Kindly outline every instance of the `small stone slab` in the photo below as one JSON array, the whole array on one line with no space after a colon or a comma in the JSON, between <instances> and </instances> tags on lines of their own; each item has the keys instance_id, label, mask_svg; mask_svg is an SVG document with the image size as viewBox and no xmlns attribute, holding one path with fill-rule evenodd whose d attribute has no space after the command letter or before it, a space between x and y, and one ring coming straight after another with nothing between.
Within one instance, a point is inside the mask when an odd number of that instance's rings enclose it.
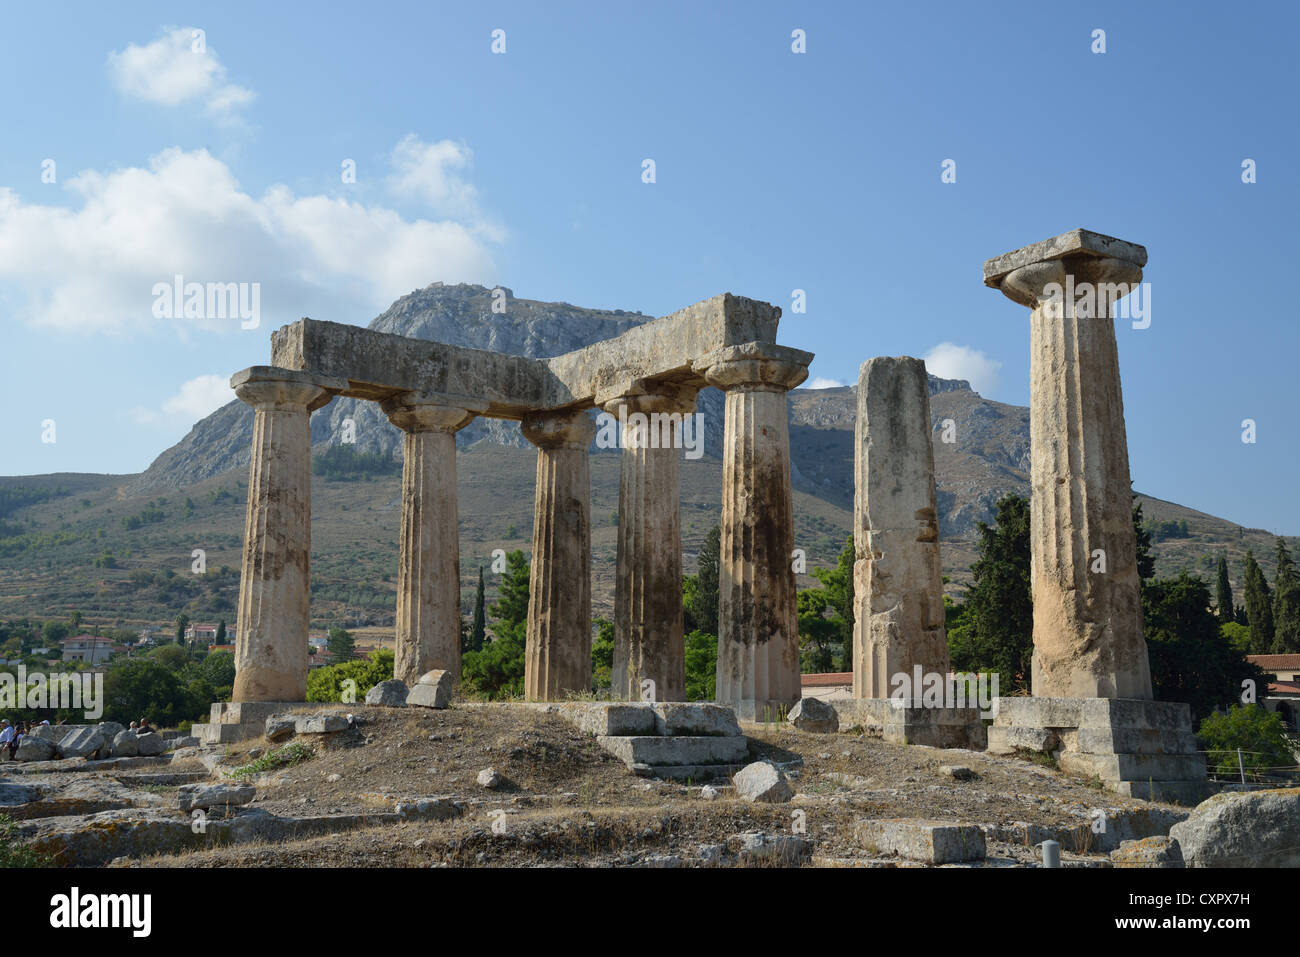
<instances>
[{"instance_id":1,"label":"small stone slab","mask_svg":"<svg viewBox=\"0 0 1300 957\"><path fill-rule=\"evenodd\" d=\"M1019 268L1035 263L1060 259L1067 256L1080 255L1126 260L1143 267L1147 262L1147 251L1143 246L1084 229L1076 229L1052 238L1038 242L987 260L983 267L984 285L998 289L1007 275Z\"/></svg>"},{"instance_id":2,"label":"small stone slab","mask_svg":"<svg viewBox=\"0 0 1300 957\"><path fill-rule=\"evenodd\" d=\"M120 732L113 739L112 749L115 757L133 757L138 755L138 737L135 731L128 729Z\"/></svg>"},{"instance_id":3,"label":"small stone slab","mask_svg":"<svg viewBox=\"0 0 1300 957\"><path fill-rule=\"evenodd\" d=\"M956 863L984 859L986 854L985 836L981 827L948 822L907 819L858 820L853 827L854 840L865 849L883 855L893 854L911 860L934 864Z\"/></svg>"},{"instance_id":4,"label":"small stone slab","mask_svg":"<svg viewBox=\"0 0 1300 957\"><path fill-rule=\"evenodd\" d=\"M450 705L454 681L452 672L444 670L433 670L422 675L416 685L411 688L406 698L406 706L412 706L439 709L446 709Z\"/></svg>"},{"instance_id":5,"label":"small stone slab","mask_svg":"<svg viewBox=\"0 0 1300 957\"><path fill-rule=\"evenodd\" d=\"M649 703L577 703L563 705L560 712L582 731L599 736L622 736L651 735L656 733L656 716Z\"/></svg>"},{"instance_id":6,"label":"small stone slab","mask_svg":"<svg viewBox=\"0 0 1300 957\"><path fill-rule=\"evenodd\" d=\"M154 756L163 754L166 750L166 742L157 732L149 732L142 735L137 734L137 752L139 756Z\"/></svg>"},{"instance_id":7,"label":"small stone slab","mask_svg":"<svg viewBox=\"0 0 1300 957\"><path fill-rule=\"evenodd\" d=\"M255 798L256 790L255 786L220 783L205 785L184 785L178 789L178 806L180 810L187 813L196 809L206 810L214 807L241 806L249 803Z\"/></svg>"},{"instance_id":8,"label":"small stone slab","mask_svg":"<svg viewBox=\"0 0 1300 957\"><path fill-rule=\"evenodd\" d=\"M839 729L839 715L832 706L817 698L804 698L795 704L788 715L787 720L799 730L810 733L837 733Z\"/></svg>"},{"instance_id":9,"label":"small stone slab","mask_svg":"<svg viewBox=\"0 0 1300 957\"><path fill-rule=\"evenodd\" d=\"M630 766L639 763L660 766L721 764L741 762L748 759L748 740L743 736L714 737L702 736L597 736L597 743Z\"/></svg>"}]
</instances>

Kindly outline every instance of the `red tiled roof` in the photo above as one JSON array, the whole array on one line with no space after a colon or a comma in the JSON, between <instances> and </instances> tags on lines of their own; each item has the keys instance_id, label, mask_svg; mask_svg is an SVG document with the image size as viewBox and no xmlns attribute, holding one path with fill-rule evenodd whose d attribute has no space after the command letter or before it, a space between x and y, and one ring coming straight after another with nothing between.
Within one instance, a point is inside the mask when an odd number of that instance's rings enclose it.
<instances>
[{"instance_id":1,"label":"red tiled roof","mask_svg":"<svg viewBox=\"0 0 1300 957\"><path fill-rule=\"evenodd\" d=\"M842 673L827 673L805 674L801 675L801 687L824 687L851 686L853 678L852 671Z\"/></svg>"},{"instance_id":2,"label":"red tiled roof","mask_svg":"<svg viewBox=\"0 0 1300 957\"><path fill-rule=\"evenodd\" d=\"M1269 683L1268 688L1268 692L1287 694L1295 694L1300 695L1300 683L1294 682L1280 682Z\"/></svg>"},{"instance_id":3,"label":"red tiled roof","mask_svg":"<svg viewBox=\"0 0 1300 957\"><path fill-rule=\"evenodd\" d=\"M1259 654L1246 656L1248 661L1259 666L1265 670L1269 670L1278 668L1285 669L1300 669L1300 654Z\"/></svg>"}]
</instances>

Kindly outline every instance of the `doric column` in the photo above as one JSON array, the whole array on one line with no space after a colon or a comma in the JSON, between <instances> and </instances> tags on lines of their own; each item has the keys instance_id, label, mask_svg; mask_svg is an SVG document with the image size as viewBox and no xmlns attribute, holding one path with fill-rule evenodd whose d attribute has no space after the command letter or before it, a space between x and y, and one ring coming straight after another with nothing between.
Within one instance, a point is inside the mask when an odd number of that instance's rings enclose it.
<instances>
[{"instance_id":1,"label":"doric column","mask_svg":"<svg viewBox=\"0 0 1300 957\"><path fill-rule=\"evenodd\" d=\"M562 700L569 691L586 692L591 690L590 482L589 451L596 426L586 411L538 412L525 416L520 426L525 438L538 447L532 556L525 665L525 695L528 700L545 701Z\"/></svg>"},{"instance_id":2,"label":"doric column","mask_svg":"<svg viewBox=\"0 0 1300 957\"><path fill-rule=\"evenodd\" d=\"M326 404L347 383L263 365L233 375L231 385L239 399L253 407L254 419L238 613L233 700L239 702L304 701L308 661L311 458L309 412Z\"/></svg>"},{"instance_id":3,"label":"doric column","mask_svg":"<svg viewBox=\"0 0 1300 957\"><path fill-rule=\"evenodd\" d=\"M461 660L458 517L455 433L487 407L486 403L463 396L406 393L383 401L381 407L392 423L405 432L396 629L395 677L413 686L427 670L448 670L459 679Z\"/></svg>"},{"instance_id":4,"label":"doric column","mask_svg":"<svg viewBox=\"0 0 1300 957\"><path fill-rule=\"evenodd\" d=\"M734 708L743 720L774 718L801 698L795 578L792 566L794 538L786 392L804 380L812 354L763 342L719 348L694 364L697 371L726 394L720 558L719 646L716 679L716 701Z\"/></svg>"},{"instance_id":5,"label":"doric column","mask_svg":"<svg viewBox=\"0 0 1300 957\"><path fill-rule=\"evenodd\" d=\"M633 391L603 402L604 410L619 418L622 442L615 603L615 643L612 666L612 695L617 699L641 700L644 680L654 681L652 696L657 701L684 701L685 681L679 506L679 469L682 417L694 411L697 387L644 382Z\"/></svg>"},{"instance_id":6,"label":"doric column","mask_svg":"<svg viewBox=\"0 0 1300 957\"><path fill-rule=\"evenodd\" d=\"M985 283L1031 309L1031 579L1034 603L1033 695L1040 697L1153 698L1139 593L1135 535L1132 523L1130 477L1117 350L1110 306L1139 283L1147 257L1145 248L1080 229L985 262Z\"/></svg>"},{"instance_id":7,"label":"doric column","mask_svg":"<svg viewBox=\"0 0 1300 957\"><path fill-rule=\"evenodd\" d=\"M856 426L854 536L856 559L854 570L855 617L853 651L853 694L855 698L889 698L893 690L892 679L900 673L912 679L914 666L921 665L923 673L947 676L950 658L946 643L931 430L928 377L923 360L907 357L877 357L864 362L860 369Z\"/></svg>"}]
</instances>

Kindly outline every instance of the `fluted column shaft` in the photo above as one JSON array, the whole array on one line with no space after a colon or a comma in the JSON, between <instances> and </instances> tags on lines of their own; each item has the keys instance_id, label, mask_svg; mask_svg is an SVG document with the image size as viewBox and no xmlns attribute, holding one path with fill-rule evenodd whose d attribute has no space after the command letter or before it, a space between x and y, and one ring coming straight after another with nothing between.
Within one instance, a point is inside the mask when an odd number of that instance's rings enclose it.
<instances>
[{"instance_id":1,"label":"fluted column shaft","mask_svg":"<svg viewBox=\"0 0 1300 957\"><path fill-rule=\"evenodd\" d=\"M719 645L716 675L716 701L734 708L744 720L775 719L801 698L795 575L792 568L794 540L786 391L805 379L810 354L767 344L722 348L700 364L709 383L723 389L726 395L722 509L720 543Z\"/></svg>"},{"instance_id":2,"label":"fluted column shaft","mask_svg":"<svg viewBox=\"0 0 1300 957\"><path fill-rule=\"evenodd\" d=\"M1142 277L1141 265L1129 260L1092 256L1072 256L1018 267L1002 280L1002 292L1031 309L1031 580L1034 606L1032 683L1034 696L1152 698L1136 559L1136 539L1131 516L1131 487L1116 340L1108 295L1100 294L1079 306L1069 294L1054 294L1055 290L1112 284L1135 285Z\"/></svg>"},{"instance_id":3,"label":"fluted column shaft","mask_svg":"<svg viewBox=\"0 0 1300 957\"><path fill-rule=\"evenodd\" d=\"M309 412L330 400L332 393L307 374L258 366L231 379L238 397L255 409L237 622L233 700L239 702L304 701L308 663L311 462Z\"/></svg>"},{"instance_id":4,"label":"fluted column shaft","mask_svg":"<svg viewBox=\"0 0 1300 957\"><path fill-rule=\"evenodd\" d=\"M620 418L622 442L615 603L615 642L612 665L612 695L617 699L639 700L647 694L657 701L685 700L685 676L681 568L679 459L681 452L681 416L694 411L697 388L646 385L647 393L622 396L605 402L604 410Z\"/></svg>"},{"instance_id":5,"label":"fluted column shaft","mask_svg":"<svg viewBox=\"0 0 1300 957\"><path fill-rule=\"evenodd\" d=\"M591 690L590 483L589 450L596 426L584 411L565 413L534 413L525 417L521 426L524 436L538 448L532 557L525 662L525 697L535 701L563 700L568 692L586 692Z\"/></svg>"},{"instance_id":6,"label":"fluted column shaft","mask_svg":"<svg viewBox=\"0 0 1300 957\"><path fill-rule=\"evenodd\" d=\"M412 686L428 670L447 670L459 678L461 663L460 581L455 433L473 420L474 411L461 405L448 404L450 397L399 396L381 404L392 423L403 430L403 471L394 676Z\"/></svg>"}]
</instances>

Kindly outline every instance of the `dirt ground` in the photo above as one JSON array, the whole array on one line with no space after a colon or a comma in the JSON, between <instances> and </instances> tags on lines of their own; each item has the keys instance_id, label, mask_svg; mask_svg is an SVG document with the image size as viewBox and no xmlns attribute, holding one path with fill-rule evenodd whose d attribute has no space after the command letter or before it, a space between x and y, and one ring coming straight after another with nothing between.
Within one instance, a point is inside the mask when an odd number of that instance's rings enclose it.
<instances>
[{"instance_id":1,"label":"dirt ground","mask_svg":"<svg viewBox=\"0 0 1300 957\"><path fill-rule=\"evenodd\" d=\"M397 803L446 796L464 807L463 816L448 820L416 820L279 843L242 844L127 862L136 866L280 867L545 866L682 866L773 863L770 859L737 853L747 832L797 836L803 841L800 862L826 866L904 866L908 862L872 856L853 841L852 823L863 818L914 818L984 824L1087 825L1095 811L1156 806L1119 796L1035 762L968 751L890 745L852 734L810 735L786 726L747 726L753 759L768 758L786 766L796 797L786 804L751 804L736 797L727 781L712 782L719 794L710 801L698 784L639 779L588 736L557 715L502 704L445 710L356 708L357 728L329 736L311 736L314 755L297 764L251 778L259 793L251 806L287 816L393 810ZM1019 844L990 842L985 866L1033 864L1037 854L1027 839ZM228 747L220 765L224 770L246 763L269 746L262 740ZM478 772L491 767L505 779L495 791L477 784ZM1065 853L1067 863L1103 863L1106 855ZM205 767L193 758L173 762L172 772ZM950 766L969 768L970 779L956 780Z\"/></svg>"}]
</instances>

